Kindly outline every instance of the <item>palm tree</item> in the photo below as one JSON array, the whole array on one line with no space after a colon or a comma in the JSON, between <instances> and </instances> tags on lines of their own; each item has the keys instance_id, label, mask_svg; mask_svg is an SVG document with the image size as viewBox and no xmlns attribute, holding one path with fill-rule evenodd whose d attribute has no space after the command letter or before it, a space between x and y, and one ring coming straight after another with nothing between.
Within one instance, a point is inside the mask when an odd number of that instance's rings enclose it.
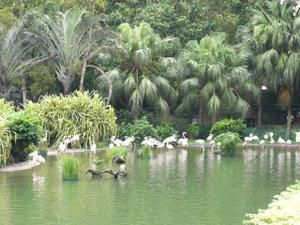
<instances>
[{"instance_id":1,"label":"palm tree","mask_svg":"<svg viewBox=\"0 0 300 225\"><path fill-rule=\"evenodd\" d=\"M153 107L163 114L168 113L169 109L168 101L177 94L166 77L165 68L175 63L175 59L170 57L166 57L169 50L173 47L179 45L178 40L174 38L169 38L161 39L159 35L155 34L148 23L142 23L138 26L132 27L126 23L120 25L118 29L120 33L120 43L123 51L121 55L119 67L115 70L108 74L113 83L113 99L122 99L125 105L130 108L137 118L141 110L145 105Z\"/></svg>"},{"instance_id":2,"label":"palm tree","mask_svg":"<svg viewBox=\"0 0 300 225\"><path fill-rule=\"evenodd\" d=\"M24 80L25 78L24 76L26 69L29 66L33 64L36 58L28 58L28 53L32 50L34 46L30 39L33 37L31 33L27 31L24 27L24 21L22 21L0 36L0 97L7 99L11 93L12 85L11 83L12 79L20 77L22 78L22 85L26 83ZM23 103L27 102L26 101L26 88L22 87L23 99Z\"/></svg>"},{"instance_id":3,"label":"palm tree","mask_svg":"<svg viewBox=\"0 0 300 225\"><path fill-rule=\"evenodd\" d=\"M64 13L58 13L55 18L50 18L46 16L41 17L39 22L44 25L39 27L39 31L45 44L44 48L50 52L48 54L56 56L56 60L54 60L56 74L59 81L63 84L64 90L64 94L68 94L70 91L71 85L74 80L76 75L80 73L80 84L79 88L82 92L84 89L84 82L85 74L88 63L88 61L97 56L103 48L98 46L98 42L104 39L109 33L102 29L99 22L104 18L101 17L87 16L85 11L75 8L76 9L71 9Z\"/></svg>"},{"instance_id":4,"label":"palm tree","mask_svg":"<svg viewBox=\"0 0 300 225\"><path fill-rule=\"evenodd\" d=\"M180 56L180 62L185 68L184 80L181 85L181 88L183 96L182 102L179 106L178 110L180 111L188 109L195 104L199 105L199 120L201 120L201 115L204 107L206 106L211 116L212 122L215 123L222 104L227 106L227 108L232 108L243 115L245 115L249 108L249 104L243 99L242 94L247 92L256 93L257 89L250 80L251 74L249 73L245 64L248 54L241 46L232 46L226 43L226 36L223 34L216 34L218 35L204 37L199 42L195 41L189 41Z\"/></svg>"},{"instance_id":5,"label":"palm tree","mask_svg":"<svg viewBox=\"0 0 300 225\"><path fill-rule=\"evenodd\" d=\"M267 1L256 9L253 17L251 21L250 39L256 58L256 72L262 76L266 76L269 85L272 86L278 95L279 103L287 109L287 123L286 138L289 138L292 120L292 105L294 92L299 80L299 60L300 34L299 36L300 21L299 12L294 10L294 5L289 1L284 1L282 2L274 0L272 1Z\"/></svg>"}]
</instances>

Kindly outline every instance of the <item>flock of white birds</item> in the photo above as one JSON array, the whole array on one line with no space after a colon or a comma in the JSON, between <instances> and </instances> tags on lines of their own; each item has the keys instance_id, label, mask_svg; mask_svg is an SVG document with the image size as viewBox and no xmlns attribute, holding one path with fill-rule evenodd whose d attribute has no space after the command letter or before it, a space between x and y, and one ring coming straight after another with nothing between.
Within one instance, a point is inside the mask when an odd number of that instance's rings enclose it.
<instances>
[{"instance_id":1,"label":"flock of white birds","mask_svg":"<svg viewBox=\"0 0 300 225\"><path fill-rule=\"evenodd\" d=\"M251 143L256 142L257 142L261 145L263 145L267 143L267 142L271 144L275 144L276 143L282 145L291 145L292 143L291 139L284 140L286 139L279 137L276 142L273 137L274 136L274 132L264 133L263 139L261 139L257 136L252 133L250 133L250 135L245 137L244 140L243 144L244 146ZM297 144L300 143L300 132L296 132L296 138L295 140Z\"/></svg>"},{"instance_id":2,"label":"flock of white birds","mask_svg":"<svg viewBox=\"0 0 300 225\"><path fill-rule=\"evenodd\" d=\"M144 139L141 143L142 146L153 148L162 148L170 150L175 149L176 146L185 147L189 147L189 141L187 137L187 133L183 131L181 139L174 134L166 138L162 141L156 139L152 137L144 137ZM262 139L252 133L248 136L244 137L243 146L253 143L258 143L261 145L268 143L272 144L289 145L293 143L290 139L286 140L280 136L276 142L273 137L275 133L269 132L264 135ZM133 147L134 137L127 137L123 140L119 139L114 136L112 136L110 140L109 148L118 147ZM80 139L80 135L78 134L71 137L67 137L59 144L58 148L58 152L65 152L68 148L68 146L74 146L79 143ZM209 134L209 136L205 139L201 139L195 140L199 147L204 151L207 144L213 151L216 146L219 150L221 142L215 143L213 134ZM34 162L45 163L45 159L40 155L39 155L37 150L29 154L29 158ZM90 146L91 152L96 153L97 147L95 143ZM296 132L296 138L295 140L297 144L300 143L300 132Z\"/></svg>"}]
</instances>

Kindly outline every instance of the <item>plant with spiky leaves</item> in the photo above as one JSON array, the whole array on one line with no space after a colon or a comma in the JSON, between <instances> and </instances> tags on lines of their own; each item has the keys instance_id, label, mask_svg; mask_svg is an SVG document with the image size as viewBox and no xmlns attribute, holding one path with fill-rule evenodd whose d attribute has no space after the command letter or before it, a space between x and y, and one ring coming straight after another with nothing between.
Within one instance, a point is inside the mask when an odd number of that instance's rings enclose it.
<instances>
[{"instance_id":1,"label":"plant with spiky leaves","mask_svg":"<svg viewBox=\"0 0 300 225\"><path fill-rule=\"evenodd\" d=\"M257 74L260 79L264 79L270 87L272 87L278 95L279 103L287 109L287 123L286 138L288 138L290 133L292 118L292 112L291 107L293 100L293 96L299 82L299 77L298 75L300 71L299 62L300 56L299 52L300 46L300 23L299 10L295 11L294 4L290 1L279 1L273 0L271 1L265 1L263 5L259 5L255 11L251 21L251 26L243 32L244 39L252 49L255 57L255 69Z\"/></svg>"},{"instance_id":2,"label":"plant with spiky leaves","mask_svg":"<svg viewBox=\"0 0 300 225\"><path fill-rule=\"evenodd\" d=\"M67 137L72 137L75 135L80 135L79 143L88 148L95 143L108 140L111 136L115 135L117 130L116 121L114 110L103 102L98 94L85 92L76 91L72 95L64 96L63 95L57 96L45 96L37 103L29 102L26 110L40 117L46 130L50 132L50 136L57 146Z\"/></svg>"},{"instance_id":3,"label":"plant with spiky leaves","mask_svg":"<svg viewBox=\"0 0 300 225\"><path fill-rule=\"evenodd\" d=\"M226 43L226 37L223 33L217 35L204 37L199 42L195 41L189 41L180 56L180 62L183 67L183 73L184 79L181 85L182 94L183 94L182 102L177 110L182 111L188 109L195 104L199 105L199 117L201 117L202 111L205 105L212 116L212 122L215 123L217 115L221 108L222 104L232 108L243 115L245 115L250 106L244 99L242 96L243 93L249 93L256 94L257 90L250 79L251 75L245 65L246 60L248 55L247 51L239 46L233 46Z\"/></svg>"},{"instance_id":4,"label":"plant with spiky leaves","mask_svg":"<svg viewBox=\"0 0 300 225\"><path fill-rule=\"evenodd\" d=\"M108 74L113 83L113 100L122 99L126 107L129 107L136 117L137 118L143 106L150 106L155 108L155 110L164 114L168 113L169 109L169 105L168 103L176 97L176 93L166 76L166 68L175 64L175 58L168 57L168 51L174 47L179 45L178 39L169 37L164 39L160 38L147 23L142 23L138 26L132 27L129 24L125 23L119 26L118 28L120 35L120 44L123 50L120 59L120 67Z\"/></svg>"}]
</instances>

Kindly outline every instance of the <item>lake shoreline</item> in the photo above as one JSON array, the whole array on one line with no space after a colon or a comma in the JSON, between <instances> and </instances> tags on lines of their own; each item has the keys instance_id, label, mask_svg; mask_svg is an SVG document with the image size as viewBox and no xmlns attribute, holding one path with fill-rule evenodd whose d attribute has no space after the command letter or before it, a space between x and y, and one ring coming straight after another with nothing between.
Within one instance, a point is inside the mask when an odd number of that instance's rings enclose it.
<instances>
[{"instance_id":1,"label":"lake shoreline","mask_svg":"<svg viewBox=\"0 0 300 225\"><path fill-rule=\"evenodd\" d=\"M10 164L3 167L0 167L0 172L11 172L22 171L26 170L31 169L40 165L42 163L36 162L31 161L33 160L27 160L27 161L16 163Z\"/></svg>"}]
</instances>

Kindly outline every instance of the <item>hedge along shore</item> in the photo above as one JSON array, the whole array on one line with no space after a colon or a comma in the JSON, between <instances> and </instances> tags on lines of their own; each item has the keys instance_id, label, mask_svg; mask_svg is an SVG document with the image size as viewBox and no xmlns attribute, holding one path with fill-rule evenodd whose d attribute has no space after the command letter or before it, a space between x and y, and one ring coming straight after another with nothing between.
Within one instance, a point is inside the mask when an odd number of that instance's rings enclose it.
<instances>
[{"instance_id":1,"label":"hedge along shore","mask_svg":"<svg viewBox=\"0 0 300 225\"><path fill-rule=\"evenodd\" d=\"M284 191L279 195L275 195L273 201L269 204L267 209L263 210L258 210L257 214L246 214L247 219L243 221L243 225L293 225L300 224L300 183L299 181L295 184L290 186Z\"/></svg>"}]
</instances>

